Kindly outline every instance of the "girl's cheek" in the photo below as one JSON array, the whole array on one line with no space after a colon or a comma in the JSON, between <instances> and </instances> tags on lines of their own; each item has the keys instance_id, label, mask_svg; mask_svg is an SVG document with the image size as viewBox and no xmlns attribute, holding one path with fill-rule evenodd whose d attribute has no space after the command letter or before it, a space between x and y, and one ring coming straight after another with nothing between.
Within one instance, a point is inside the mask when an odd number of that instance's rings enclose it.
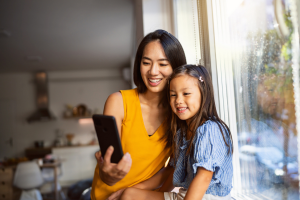
<instances>
[{"instance_id":1,"label":"girl's cheek","mask_svg":"<svg viewBox=\"0 0 300 200\"><path fill-rule=\"evenodd\" d=\"M175 114L176 112L176 108L174 106L170 106L172 107L172 110Z\"/></svg>"}]
</instances>

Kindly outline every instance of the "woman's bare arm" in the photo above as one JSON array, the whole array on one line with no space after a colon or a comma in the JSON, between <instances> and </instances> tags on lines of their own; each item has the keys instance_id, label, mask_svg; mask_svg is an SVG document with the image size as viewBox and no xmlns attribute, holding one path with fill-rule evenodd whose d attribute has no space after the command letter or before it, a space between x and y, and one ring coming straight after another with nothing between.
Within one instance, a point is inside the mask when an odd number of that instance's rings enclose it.
<instances>
[{"instance_id":1,"label":"woman's bare arm","mask_svg":"<svg viewBox=\"0 0 300 200\"><path fill-rule=\"evenodd\" d=\"M174 168L169 166L165 168L163 168L152 177L149 179L135 185L130 188L124 188L117 191L111 194L107 199L108 200L119 200L124 191L126 190L133 189L129 191L133 191L138 192L139 198L142 199L141 195L144 194L148 194L155 199L154 197L157 197L157 194L162 193L162 198L163 196L163 192L168 190L169 192L173 189L173 185L172 184L172 189L170 190L170 185L166 184L169 186L167 188L165 183L169 180L170 176L172 180L173 176ZM162 185L163 183L164 190L159 189L159 192L155 192L150 190L155 189ZM149 196L147 196L147 199L149 199ZM139 189L137 190L132 190L134 189Z\"/></svg>"},{"instance_id":2,"label":"woman's bare arm","mask_svg":"<svg viewBox=\"0 0 300 200\"><path fill-rule=\"evenodd\" d=\"M99 152L98 151L95 155L99 168L99 175L102 181L108 185L112 186L113 185L124 178L129 171L131 167L132 161L130 155L131 154L126 153L118 164L112 163L110 162L113 151L113 147L111 147L107 149L106 153L103 157L103 160L101 153ZM121 127L124 116L124 109L122 96L120 92L118 92L110 95L106 101L103 113L105 115L114 116L116 121L118 130L121 138Z\"/></svg>"},{"instance_id":3,"label":"woman's bare arm","mask_svg":"<svg viewBox=\"0 0 300 200\"><path fill-rule=\"evenodd\" d=\"M122 95L120 92L116 92L116 93L111 94L107 99L104 106L103 115L114 116L116 121L118 130L121 138L121 127L124 116L124 108Z\"/></svg>"},{"instance_id":4,"label":"woman's bare arm","mask_svg":"<svg viewBox=\"0 0 300 200\"><path fill-rule=\"evenodd\" d=\"M151 190L156 189L163 185L169 176L173 174L174 169L172 167L168 166L163 168L153 176L150 178L144 181L133 186L135 188L147 190Z\"/></svg>"},{"instance_id":5,"label":"woman's bare arm","mask_svg":"<svg viewBox=\"0 0 300 200\"><path fill-rule=\"evenodd\" d=\"M170 192L174 189L173 180L174 168L170 166L168 167L172 168L172 172L171 172L162 186L159 190L161 192Z\"/></svg>"}]
</instances>

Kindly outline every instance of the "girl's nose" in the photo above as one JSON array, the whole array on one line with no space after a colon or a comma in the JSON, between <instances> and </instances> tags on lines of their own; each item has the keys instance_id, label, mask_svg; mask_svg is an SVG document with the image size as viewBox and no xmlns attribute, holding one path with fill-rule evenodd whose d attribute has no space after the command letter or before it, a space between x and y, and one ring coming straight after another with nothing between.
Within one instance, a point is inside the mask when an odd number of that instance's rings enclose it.
<instances>
[{"instance_id":1,"label":"girl's nose","mask_svg":"<svg viewBox=\"0 0 300 200\"><path fill-rule=\"evenodd\" d=\"M178 96L175 101L175 104L178 105L182 103L182 99L181 96Z\"/></svg>"},{"instance_id":2,"label":"girl's nose","mask_svg":"<svg viewBox=\"0 0 300 200\"><path fill-rule=\"evenodd\" d=\"M151 67L149 73L151 75L158 75L159 73L159 68L158 64L154 63Z\"/></svg>"}]
</instances>

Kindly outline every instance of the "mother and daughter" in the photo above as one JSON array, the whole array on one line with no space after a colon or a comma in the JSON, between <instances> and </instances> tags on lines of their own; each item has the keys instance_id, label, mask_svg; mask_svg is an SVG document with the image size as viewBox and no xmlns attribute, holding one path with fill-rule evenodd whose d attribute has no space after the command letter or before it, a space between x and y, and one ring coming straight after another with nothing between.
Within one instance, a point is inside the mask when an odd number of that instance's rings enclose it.
<instances>
[{"instance_id":1,"label":"mother and daughter","mask_svg":"<svg viewBox=\"0 0 300 200\"><path fill-rule=\"evenodd\" d=\"M92 200L117 199L125 200L142 199L152 200L211 199L230 199L233 172L232 165L232 157L233 149L231 133L228 127L218 116L215 105L211 78L204 66L186 65L186 59L182 46L174 36L164 30L157 30L144 37L137 50L134 66L134 82L138 88L128 90L124 90L110 95L106 102L103 114L114 116L119 130L123 151L127 152L118 164L111 163L110 159L114 148L110 147L104 156L99 151L95 154L98 163L95 170L91 194ZM180 187L178 193L169 192L175 187ZM169 164L165 168L165 162L171 157Z\"/></svg>"}]
</instances>

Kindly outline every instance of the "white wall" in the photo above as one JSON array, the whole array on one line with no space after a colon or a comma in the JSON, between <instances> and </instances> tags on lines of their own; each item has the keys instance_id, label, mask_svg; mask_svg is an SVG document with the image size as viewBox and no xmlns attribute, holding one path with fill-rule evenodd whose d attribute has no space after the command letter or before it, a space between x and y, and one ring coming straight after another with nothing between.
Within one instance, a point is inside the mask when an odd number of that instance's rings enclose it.
<instances>
[{"instance_id":1,"label":"white wall","mask_svg":"<svg viewBox=\"0 0 300 200\"><path fill-rule=\"evenodd\" d=\"M62 116L66 103L75 106L81 103L86 104L92 110L98 109L102 114L104 104L108 95L121 89L128 89L131 85L122 79L121 69L103 69L100 70L64 71L48 72L49 85L50 109L57 118L55 121L43 122L34 122L28 125L26 118L35 111L36 107L35 102L35 90L33 82L33 73L8 73L0 74L0 153L0 160L4 157L20 156L24 154L24 148L33 147L34 140L44 140L47 145L51 145L55 138L55 130L60 129L67 133L75 133L74 143L80 143L85 144L89 142L93 136L92 132L94 129L93 124L80 125L77 120L63 119ZM8 140L13 137L13 147L10 147Z\"/></svg>"}]
</instances>

